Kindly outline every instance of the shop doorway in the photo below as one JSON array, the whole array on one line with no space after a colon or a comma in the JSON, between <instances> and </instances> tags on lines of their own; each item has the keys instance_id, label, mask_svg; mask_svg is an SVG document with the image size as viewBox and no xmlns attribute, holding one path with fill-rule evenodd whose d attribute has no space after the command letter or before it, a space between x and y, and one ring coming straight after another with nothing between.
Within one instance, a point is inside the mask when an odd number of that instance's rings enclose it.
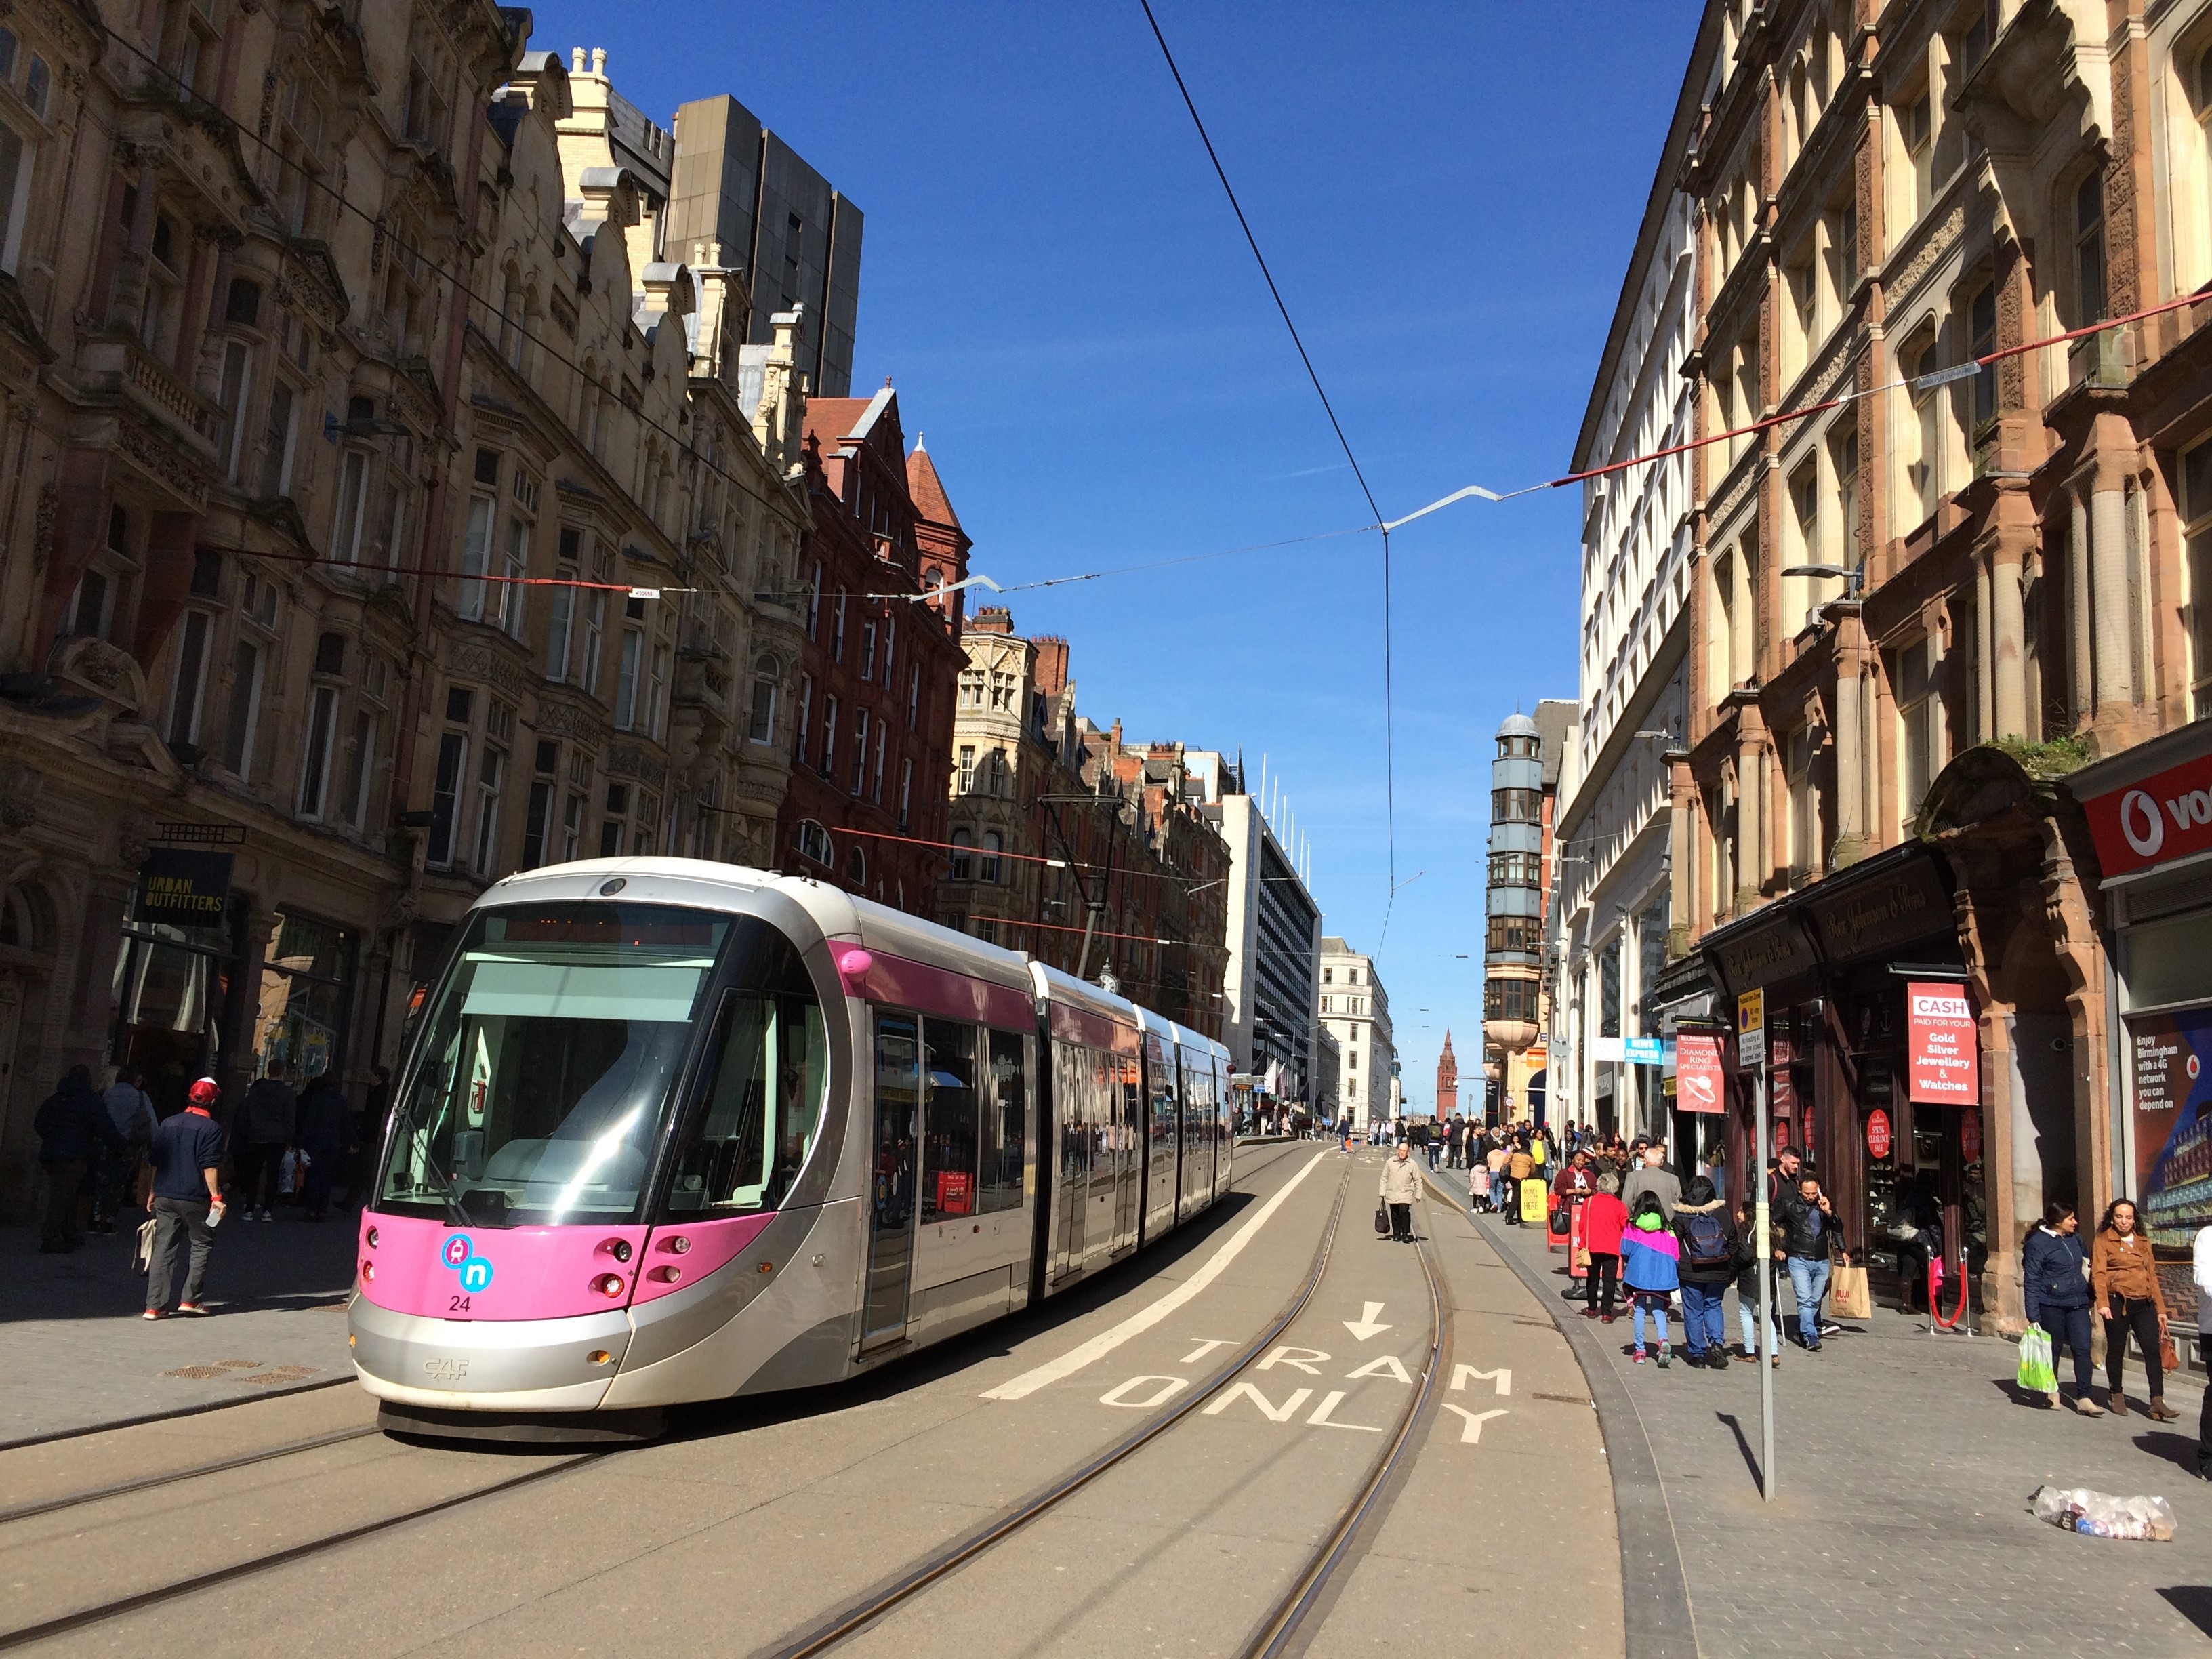
<instances>
[{"instance_id":1,"label":"shop doorway","mask_svg":"<svg viewBox=\"0 0 2212 1659\"><path fill-rule=\"evenodd\" d=\"M204 927L125 921L112 988L116 1018L110 1049L116 1066L139 1069L157 1115L165 1117L182 1109L193 1079L220 1072L225 1061L224 1038L245 926L245 901L237 898L224 925Z\"/></svg>"}]
</instances>

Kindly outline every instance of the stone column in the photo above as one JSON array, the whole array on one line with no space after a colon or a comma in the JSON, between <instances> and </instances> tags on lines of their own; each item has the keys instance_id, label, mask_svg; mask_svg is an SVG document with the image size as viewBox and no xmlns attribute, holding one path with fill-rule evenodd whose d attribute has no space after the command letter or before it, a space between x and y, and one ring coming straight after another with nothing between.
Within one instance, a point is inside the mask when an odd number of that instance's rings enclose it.
<instances>
[{"instance_id":1,"label":"stone column","mask_svg":"<svg viewBox=\"0 0 2212 1659\"><path fill-rule=\"evenodd\" d=\"M1831 851L1830 868L1840 870L1859 860L1866 853L1864 715L1863 710L1863 665L1866 638L1858 601L1838 601L1826 608L1836 621L1834 651L1836 683L1834 711L1836 837Z\"/></svg>"},{"instance_id":2,"label":"stone column","mask_svg":"<svg viewBox=\"0 0 2212 1659\"><path fill-rule=\"evenodd\" d=\"M2092 675L2093 653L2089 520L2086 502L2079 491L2069 491L2067 499L2069 519L2068 562L2069 651L2072 713L2077 724L2087 719L2095 706Z\"/></svg>"},{"instance_id":3,"label":"stone column","mask_svg":"<svg viewBox=\"0 0 2212 1659\"><path fill-rule=\"evenodd\" d=\"M1692 867L1696 791L1687 750L1672 749L1665 753L1669 787L1669 921L1666 954L1669 962L1687 954L1692 935Z\"/></svg>"},{"instance_id":4,"label":"stone column","mask_svg":"<svg viewBox=\"0 0 2212 1659\"><path fill-rule=\"evenodd\" d=\"M2022 737L2028 728L2025 674L2021 549L2002 543L1992 552L1990 568L1992 599L1990 650L1995 724L1984 728L1984 738Z\"/></svg>"},{"instance_id":5,"label":"stone column","mask_svg":"<svg viewBox=\"0 0 2212 1659\"><path fill-rule=\"evenodd\" d=\"M1744 915L1760 905L1767 868L1761 846L1765 804L1762 798L1765 782L1762 764L1765 732L1755 698L1745 697L1737 703L1737 808L1735 914Z\"/></svg>"},{"instance_id":6,"label":"stone column","mask_svg":"<svg viewBox=\"0 0 2212 1659\"><path fill-rule=\"evenodd\" d=\"M1976 581L1975 601L1976 660L1971 665L1974 674L1973 695L1975 701L1977 739L1986 743L1995 733L1992 665L1996 653L1992 595L1993 579L1990 558L1986 553L1978 551L1973 557Z\"/></svg>"},{"instance_id":7,"label":"stone column","mask_svg":"<svg viewBox=\"0 0 2212 1659\"><path fill-rule=\"evenodd\" d=\"M140 331L147 261L150 255L156 204L157 173L150 160L139 166L134 186L137 193L125 250L116 268L108 322L111 326L125 330L136 337ZM119 163L128 167L131 155L118 155Z\"/></svg>"},{"instance_id":8,"label":"stone column","mask_svg":"<svg viewBox=\"0 0 2212 1659\"><path fill-rule=\"evenodd\" d=\"M2135 699L2125 497L2118 487L2103 488L2101 483L2090 496L2091 579L2094 594L2094 683L2095 714L2100 724L2131 713Z\"/></svg>"},{"instance_id":9,"label":"stone column","mask_svg":"<svg viewBox=\"0 0 2212 1659\"><path fill-rule=\"evenodd\" d=\"M136 888L137 873L134 868L96 866L86 872L84 902L76 933L77 957L75 971L69 976L75 988L68 1012L62 1060L64 1066L81 1062L97 1067L110 1057L116 1014L113 985L117 959L122 943L122 926Z\"/></svg>"}]
</instances>

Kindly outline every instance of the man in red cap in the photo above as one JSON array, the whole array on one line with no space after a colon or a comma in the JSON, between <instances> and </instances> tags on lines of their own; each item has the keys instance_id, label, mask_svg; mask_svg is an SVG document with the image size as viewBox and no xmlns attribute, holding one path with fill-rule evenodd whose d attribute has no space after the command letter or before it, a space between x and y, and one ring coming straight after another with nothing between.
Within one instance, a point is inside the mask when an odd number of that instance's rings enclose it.
<instances>
[{"instance_id":1,"label":"man in red cap","mask_svg":"<svg viewBox=\"0 0 2212 1659\"><path fill-rule=\"evenodd\" d=\"M190 1254L183 1297L175 1311L193 1316L206 1312L199 1299L213 1243L213 1230L223 1210L218 1180L224 1135L210 1110L220 1097L220 1088L211 1078L203 1078L191 1086L186 1109L159 1123L154 1133L148 1154L153 1172L151 1208L155 1231L149 1263L145 1319L166 1317L181 1238L190 1237Z\"/></svg>"}]
</instances>

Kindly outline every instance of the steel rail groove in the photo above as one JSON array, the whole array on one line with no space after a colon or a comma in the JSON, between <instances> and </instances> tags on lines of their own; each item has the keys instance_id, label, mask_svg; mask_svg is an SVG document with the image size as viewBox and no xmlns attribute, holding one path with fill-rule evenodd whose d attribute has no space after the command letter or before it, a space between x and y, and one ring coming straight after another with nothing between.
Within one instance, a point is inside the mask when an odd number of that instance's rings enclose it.
<instances>
[{"instance_id":1,"label":"steel rail groove","mask_svg":"<svg viewBox=\"0 0 2212 1659\"><path fill-rule=\"evenodd\" d=\"M1350 1170L1342 1175L1329 1218L1305 1279L1274 1321L1216 1379L1103 1453L975 1532L928 1557L889 1584L834 1614L792 1641L764 1651L764 1659L811 1659L846 1640L925 1589L951 1576L1185 1420L1257 1361L1307 1306L1324 1275L1340 1220Z\"/></svg>"},{"instance_id":2,"label":"steel rail groove","mask_svg":"<svg viewBox=\"0 0 2212 1659\"><path fill-rule=\"evenodd\" d=\"M0 1525L5 1523L244 1467L371 1436L380 1431L371 1425L329 1433L170 1472L152 1474L71 1495L35 1502L0 1510Z\"/></svg>"}]
</instances>

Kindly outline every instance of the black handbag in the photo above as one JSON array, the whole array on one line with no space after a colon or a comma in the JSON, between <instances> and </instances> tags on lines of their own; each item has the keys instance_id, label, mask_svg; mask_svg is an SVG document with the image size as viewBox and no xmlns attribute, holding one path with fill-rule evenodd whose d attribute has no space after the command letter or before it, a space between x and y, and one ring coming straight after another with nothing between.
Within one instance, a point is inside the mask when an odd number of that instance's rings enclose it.
<instances>
[{"instance_id":1,"label":"black handbag","mask_svg":"<svg viewBox=\"0 0 2212 1659\"><path fill-rule=\"evenodd\" d=\"M1375 1216L1375 1229L1377 1236L1386 1236L1392 1231L1387 1204L1379 1203Z\"/></svg>"}]
</instances>

